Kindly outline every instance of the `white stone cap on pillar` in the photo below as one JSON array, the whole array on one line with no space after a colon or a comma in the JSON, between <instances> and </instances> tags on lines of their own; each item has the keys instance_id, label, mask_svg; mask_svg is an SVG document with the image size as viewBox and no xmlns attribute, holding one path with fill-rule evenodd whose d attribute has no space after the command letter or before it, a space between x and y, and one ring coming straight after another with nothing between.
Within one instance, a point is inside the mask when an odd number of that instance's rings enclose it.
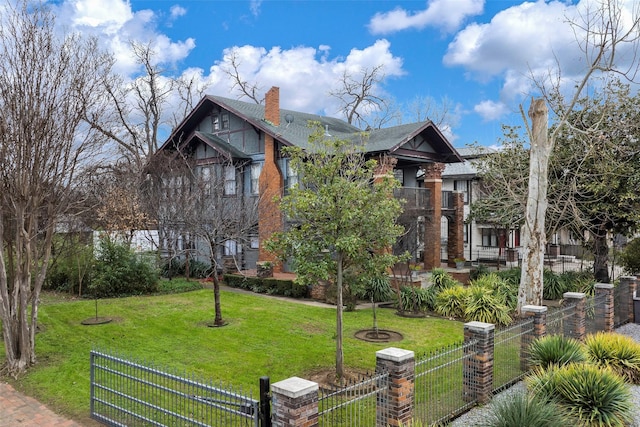
<instances>
[{"instance_id":1,"label":"white stone cap on pillar","mask_svg":"<svg viewBox=\"0 0 640 427\"><path fill-rule=\"evenodd\" d=\"M378 358L395 362L403 362L407 360L411 359L415 357L414 351L406 350L398 348L390 347L385 349L377 351L376 354L376 358Z\"/></svg>"},{"instance_id":2,"label":"white stone cap on pillar","mask_svg":"<svg viewBox=\"0 0 640 427\"><path fill-rule=\"evenodd\" d=\"M605 283L597 283L593 286L596 288L605 289L613 289L614 287L614 285L613 284Z\"/></svg>"},{"instance_id":3,"label":"white stone cap on pillar","mask_svg":"<svg viewBox=\"0 0 640 427\"><path fill-rule=\"evenodd\" d=\"M464 327L468 329L480 332L487 332L495 329L495 325L490 323L486 323L477 321L473 321L464 324Z\"/></svg>"},{"instance_id":4,"label":"white stone cap on pillar","mask_svg":"<svg viewBox=\"0 0 640 427\"><path fill-rule=\"evenodd\" d=\"M522 306L521 311L525 312L538 313L548 312L548 307L544 306L530 305L526 305Z\"/></svg>"},{"instance_id":5,"label":"white stone cap on pillar","mask_svg":"<svg viewBox=\"0 0 640 427\"><path fill-rule=\"evenodd\" d=\"M563 294L563 298L568 299L581 299L585 298L586 293L576 292L567 292Z\"/></svg>"},{"instance_id":6,"label":"white stone cap on pillar","mask_svg":"<svg viewBox=\"0 0 640 427\"><path fill-rule=\"evenodd\" d=\"M270 386L272 391L291 398L296 398L318 391L319 387L317 383L298 377L292 377L273 384Z\"/></svg>"}]
</instances>

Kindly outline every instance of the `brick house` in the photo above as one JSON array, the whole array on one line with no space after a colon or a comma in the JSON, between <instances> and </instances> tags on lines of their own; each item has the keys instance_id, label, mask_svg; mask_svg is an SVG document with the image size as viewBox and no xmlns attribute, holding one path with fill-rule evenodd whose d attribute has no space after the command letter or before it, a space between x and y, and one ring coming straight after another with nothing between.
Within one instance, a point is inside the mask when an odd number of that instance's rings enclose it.
<instances>
[{"instance_id":1,"label":"brick house","mask_svg":"<svg viewBox=\"0 0 640 427\"><path fill-rule=\"evenodd\" d=\"M223 172L230 190L228 195L251 195L259 200L258 221L250 236L246 236L242 245L231 242L220 255L232 255L238 258L241 268L253 269L258 261L271 261L271 254L263 250L262 242L269 238L273 232L283 229L283 219L273 198L283 192L298 179L280 148L291 145L305 147L312 130L308 126L309 121L319 121L330 137L360 141L362 131L340 119L295 111L280 108L279 88L273 86L266 95L265 106L212 95L205 96L190 113L172 132L160 149L165 152L180 150L195 158L194 167L201 169L215 167L222 158L231 159L234 166ZM365 156L386 159L384 167L393 167L394 175L403 183L396 196L408 200L400 220L408 231L394 249L400 251L409 250L416 262L423 262L426 270L440 265L441 225L440 216L445 215L449 218L448 237L449 264L453 265L453 258L463 254L463 193L459 193L443 207L442 192L442 174L445 164L461 162L462 158L433 123L429 121L370 130L365 147ZM418 182L419 174L425 177Z\"/></svg>"}]
</instances>

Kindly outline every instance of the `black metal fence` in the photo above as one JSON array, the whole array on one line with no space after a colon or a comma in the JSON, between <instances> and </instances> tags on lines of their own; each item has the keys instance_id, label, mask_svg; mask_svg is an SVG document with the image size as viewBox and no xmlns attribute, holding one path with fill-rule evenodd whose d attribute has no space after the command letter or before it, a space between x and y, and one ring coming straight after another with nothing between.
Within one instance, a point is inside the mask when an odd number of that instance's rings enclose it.
<instances>
[{"instance_id":1,"label":"black metal fence","mask_svg":"<svg viewBox=\"0 0 640 427\"><path fill-rule=\"evenodd\" d=\"M474 381L474 378L464 378L464 365L467 360L474 357L476 342L471 343L451 345L434 352L424 355L415 365L414 402L414 418L422 421L427 425L438 425L443 424L448 420L476 405L477 401L472 398L465 397L465 382Z\"/></svg>"},{"instance_id":2,"label":"black metal fence","mask_svg":"<svg viewBox=\"0 0 640 427\"><path fill-rule=\"evenodd\" d=\"M318 425L327 427L342 426L346 427L355 426L376 426L376 418L387 420L389 412L387 394L389 377L388 373L379 373L374 375L361 378L341 387L319 389L318 416Z\"/></svg>"},{"instance_id":3,"label":"black metal fence","mask_svg":"<svg viewBox=\"0 0 640 427\"><path fill-rule=\"evenodd\" d=\"M108 354L92 350L90 364L91 386L90 408L91 418L109 426L203 426L260 426L260 402L239 392L171 374L155 368L146 366Z\"/></svg>"}]
</instances>

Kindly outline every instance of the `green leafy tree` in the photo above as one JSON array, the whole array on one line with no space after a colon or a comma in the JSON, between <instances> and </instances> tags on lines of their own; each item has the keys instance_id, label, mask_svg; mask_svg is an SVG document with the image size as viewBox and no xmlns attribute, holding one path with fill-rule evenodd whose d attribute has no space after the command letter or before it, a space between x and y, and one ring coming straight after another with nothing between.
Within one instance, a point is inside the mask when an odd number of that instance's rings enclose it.
<instances>
[{"instance_id":1,"label":"green leafy tree","mask_svg":"<svg viewBox=\"0 0 640 427\"><path fill-rule=\"evenodd\" d=\"M337 284L336 349L336 373L339 379L344 377L342 331L344 270L357 271L360 276L378 277L399 259L389 250L404 230L396 222L401 210L400 201L393 198L392 192L399 184L390 173L380 174L381 167L390 163L366 160L361 146L355 146L347 140L325 138L323 129L317 124L312 124L314 131L309 140L309 147L305 150L299 147L288 147L283 150L290 157L291 165L299 173L299 182L280 201L281 209L291 223L287 231L273 235L266 247L282 260L289 258L297 275L297 281L303 285L315 284L321 279Z\"/></svg>"}]
</instances>

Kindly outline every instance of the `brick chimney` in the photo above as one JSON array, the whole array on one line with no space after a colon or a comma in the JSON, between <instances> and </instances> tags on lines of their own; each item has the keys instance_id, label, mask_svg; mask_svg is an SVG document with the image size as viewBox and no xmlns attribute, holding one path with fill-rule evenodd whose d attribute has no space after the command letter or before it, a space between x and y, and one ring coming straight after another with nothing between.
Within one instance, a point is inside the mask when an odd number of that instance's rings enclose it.
<instances>
[{"instance_id":1,"label":"brick chimney","mask_svg":"<svg viewBox=\"0 0 640 427\"><path fill-rule=\"evenodd\" d=\"M280 118L279 95L279 87L271 87L271 89L266 93L265 98L265 115L264 119L269 122L270 122L276 126L280 126Z\"/></svg>"},{"instance_id":2,"label":"brick chimney","mask_svg":"<svg viewBox=\"0 0 640 427\"><path fill-rule=\"evenodd\" d=\"M259 261L275 261L275 257L264 249L264 243L274 232L283 231L283 223L281 213L278 205L274 198L282 195L284 184L283 174L278 165L277 161L276 142L271 135L264 134L264 163L259 179L260 198L259 203L259 213L258 228L260 244L258 257ZM265 94L265 114L264 119L278 127L280 122L279 97L279 87L273 87ZM282 272L282 265L275 265L274 272Z\"/></svg>"}]
</instances>

